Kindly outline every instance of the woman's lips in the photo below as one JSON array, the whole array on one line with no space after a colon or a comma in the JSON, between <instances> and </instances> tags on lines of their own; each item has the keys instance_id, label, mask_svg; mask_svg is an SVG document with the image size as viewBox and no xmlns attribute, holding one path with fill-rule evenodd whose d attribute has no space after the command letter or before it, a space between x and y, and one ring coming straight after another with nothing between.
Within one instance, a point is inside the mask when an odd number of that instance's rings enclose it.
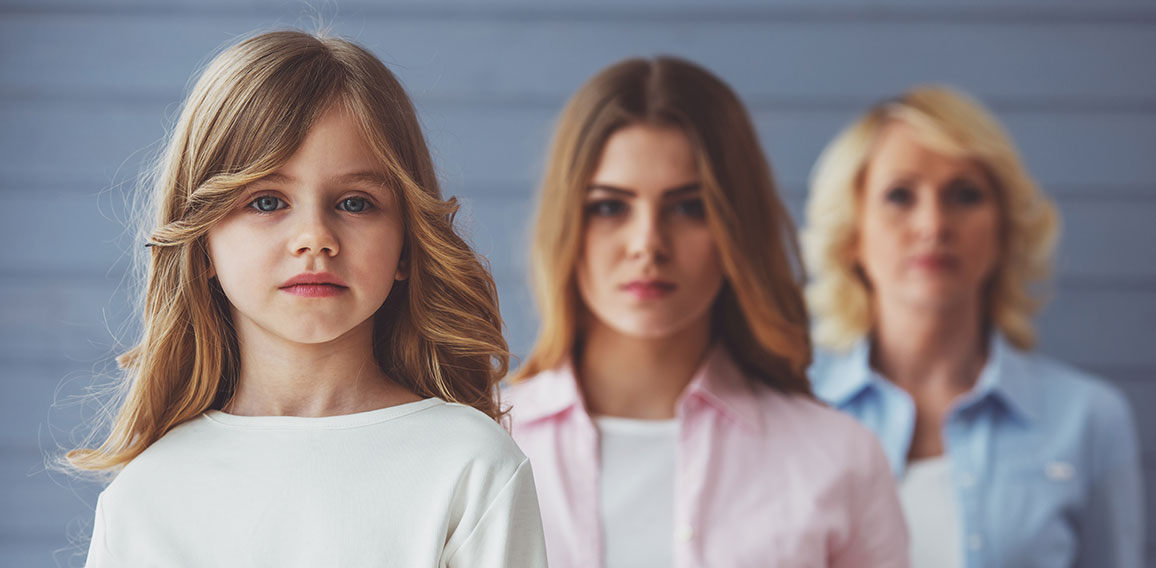
<instances>
[{"instance_id":1,"label":"woman's lips","mask_svg":"<svg viewBox=\"0 0 1156 568\"><path fill-rule=\"evenodd\" d=\"M913 267L926 270L934 270L934 271L955 269L958 265L958 259L952 255L938 254L929 254L927 255L918 255L910 258L909 263Z\"/></svg>"},{"instance_id":2,"label":"woman's lips","mask_svg":"<svg viewBox=\"0 0 1156 568\"><path fill-rule=\"evenodd\" d=\"M622 290L641 300L657 299L672 293L677 289L677 285L672 282L656 280L652 281L634 281L621 286Z\"/></svg>"}]
</instances>

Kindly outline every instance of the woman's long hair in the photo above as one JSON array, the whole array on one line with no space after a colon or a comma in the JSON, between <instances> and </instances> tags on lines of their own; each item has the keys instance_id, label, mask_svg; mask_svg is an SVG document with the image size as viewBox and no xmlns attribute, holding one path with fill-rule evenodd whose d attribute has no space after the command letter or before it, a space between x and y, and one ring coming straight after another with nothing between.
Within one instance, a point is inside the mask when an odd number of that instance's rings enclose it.
<instances>
[{"instance_id":1,"label":"woman's long hair","mask_svg":"<svg viewBox=\"0 0 1156 568\"><path fill-rule=\"evenodd\" d=\"M368 50L347 41L286 30L254 36L222 52L207 67L191 91L162 159L151 191L157 217L147 237L150 248L143 298L142 336L137 344L117 359L125 371L119 397L108 412L108 434L101 444L70 451L65 458L75 469L108 470L126 464L172 428L228 401L235 389L241 360L227 300L210 270L205 234L244 199L243 187L279 169L299 147L315 121L335 105L342 105L358 121L362 135L386 172L401 207L405 239L402 257L408 265L409 280L397 283L375 316L374 354L383 371L416 394L469 405L498 420L502 416L495 386L508 369L508 350L502 335L496 288L484 262L453 229L456 200L442 200L432 161L411 102L395 76Z\"/></svg>"},{"instance_id":2,"label":"woman's long hair","mask_svg":"<svg viewBox=\"0 0 1156 568\"><path fill-rule=\"evenodd\" d=\"M750 376L784 392L811 393L805 371L811 360L808 319L803 300L793 223L778 196L772 174L746 110L734 92L721 80L695 64L671 56L648 59L629 59L605 69L586 82L568 102L557 124L539 195L530 260L534 290L541 315L541 329L535 347L511 380L519 381L556 366L570 357L579 337L579 319L584 310L574 281L584 230L584 203L586 191L608 139L621 128L638 124L676 127L685 133L692 144L710 228L721 256L726 281L713 307L714 337L726 346L740 367Z\"/></svg>"}]
</instances>

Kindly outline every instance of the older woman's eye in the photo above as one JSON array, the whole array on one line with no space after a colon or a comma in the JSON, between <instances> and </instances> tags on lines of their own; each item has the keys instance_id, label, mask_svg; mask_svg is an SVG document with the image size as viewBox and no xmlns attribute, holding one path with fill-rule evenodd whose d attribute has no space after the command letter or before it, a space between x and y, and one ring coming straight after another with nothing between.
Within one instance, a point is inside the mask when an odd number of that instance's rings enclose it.
<instances>
[{"instance_id":1,"label":"older woman's eye","mask_svg":"<svg viewBox=\"0 0 1156 568\"><path fill-rule=\"evenodd\" d=\"M968 183L963 183L952 186L948 191L947 196L949 203L968 206L978 204L984 200L984 193L978 186Z\"/></svg>"},{"instance_id":2,"label":"older woman's eye","mask_svg":"<svg viewBox=\"0 0 1156 568\"><path fill-rule=\"evenodd\" d=\"M341 201L338 206L338 209L353 213L358 213L363 212L371 208L372 204L365 198L361 197L349 197Z\"/></svg>"},{"instance_id":3,"label":"older woman's eye","mask_svg":"<svg viewBox=\"0 0 1156 568\"><path fill-rule=\"evenodd\" d=\"M254 199L248 206L252 208L265 213L272 212L283 208L288 205L278 197L268 196L260 196Z\"/></svg>"},{"instance_id":4,"label":"older woman's eye","mask_svg":"<svg viewBox=\"0 0 1156 568\"><path fill-rule=\"evenodd\" d=\"M613 217L625 213L627 208L625 203L619 200L608 199L591 202L586 205L586 212L588 216L599 217Z\"/></svg>"},{"instance_id":5,"label":"older woman's eye","mask_svg":"<svg viewBox=\"0 0 1156 568\"><path fill-rule=\"evenodd\" d=\"M911 205L914 201L914 193L909 188L901 186L897 186L886 191L883 198L889 203L896 205Z\"/></svg>"}]
</instances>

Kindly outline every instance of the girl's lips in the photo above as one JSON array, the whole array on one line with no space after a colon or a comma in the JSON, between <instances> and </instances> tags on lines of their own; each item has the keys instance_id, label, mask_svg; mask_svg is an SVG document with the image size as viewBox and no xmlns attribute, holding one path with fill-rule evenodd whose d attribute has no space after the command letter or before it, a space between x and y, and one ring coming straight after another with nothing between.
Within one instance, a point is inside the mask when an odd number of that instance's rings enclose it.
<instances>
[{"instance_id":1,"label":"girl's lips","mask_svg":"<svg viewBox=\"0 0 1156 568\"><path fill-rule=\"evenodd\" d=\"M642 300L657 299L672 293L677 289L677 285L671 282L663 281L636 281L625 284L620 289Z\"/></svg>"},{"instance_id":2,"label":"girl's lips","mask_svg":"<svg viewBox=\"0 0 1156 568\"><path fill-rule=\"evenodd\" d=\"M313 283L307 284L295 284L287 286L281 288L281 290L300 297L317 298L333 297L346 292L349 288L333 284Z\"/></svg>"}]
</instances>

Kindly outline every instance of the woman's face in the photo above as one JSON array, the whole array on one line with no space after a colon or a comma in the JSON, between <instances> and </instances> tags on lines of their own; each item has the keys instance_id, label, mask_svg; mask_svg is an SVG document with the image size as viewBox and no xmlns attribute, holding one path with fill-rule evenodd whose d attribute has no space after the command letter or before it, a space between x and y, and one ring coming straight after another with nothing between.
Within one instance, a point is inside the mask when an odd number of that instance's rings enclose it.
<instances>
[{"instance_id":1,"label":"woman's face","mask_svg":"<svg viewBox=\"0 0 1156 568\"><path fill-rule=\"evenodd\" d=\"M923 309L943 311L964 306L980 309L984 288L996 268L1000 254L1000 211L996 191L980 166L973 161L945 156L930 150L919 143L912 126L900 121L894 121L883 128L861 185L857 241L854 254L872 287L877 306L902 305Z\"/></svg>"},{"instance_id":2,"label":"woman's face","mask_svg":"<svg viewBox=\"0 0 1156 568\"><path fill-rule=\"evenodd\" d=\"M710 309L725 280L713 235L708 227L698 173L690 141L679 128L635 125L620 129L608 139L586 192L583 246L577 271L578 292L595 320L594 325L605 325L624 335L649 338L669 337L694 325L710 326Z\"/></svg>"}]
</instances>

